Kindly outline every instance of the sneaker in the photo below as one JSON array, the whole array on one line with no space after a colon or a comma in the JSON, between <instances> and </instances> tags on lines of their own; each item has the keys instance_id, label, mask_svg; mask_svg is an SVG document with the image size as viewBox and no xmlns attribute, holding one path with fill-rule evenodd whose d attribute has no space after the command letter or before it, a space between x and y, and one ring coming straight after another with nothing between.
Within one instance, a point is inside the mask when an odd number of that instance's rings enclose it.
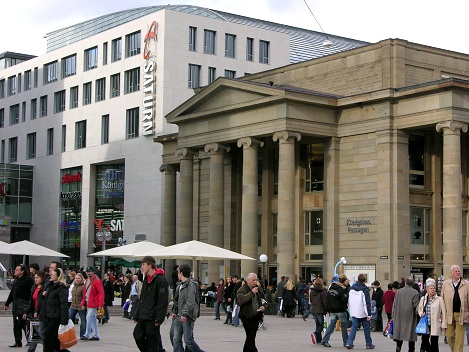
<instances>
[{"instance_id":1,"label":"sneaker","mask_svg":"<svg viewBox=\"0 0 469 352\"><path fill-rule=\"evenodd\" d=\"M306 317L307 316L303 315L302 316L303 321L307 322L306 321Z\"/></svg>"},{"instance_id":2,"label":"sneaker","mask_svg":"<svg viewBox=\"0 0 469 352\"><path fill-rule=\"evenodd\" d=\"M331 347L331 345L327 342L321 342L321 345L325 347Z\"/></svg>"},{"instance_id":3,"label":"sneaker","mask_svg":"<svg viewBox=\"0 0 469 352\"><path fill-rule=\"evenodd\" d=\"M373 344L371 345L366 346L366 349L375 349L375 345Z\"/></svg>"},{"instance_id":4,"label":"sneaker","mask_svg":"<svg viewBox=\"0 0 469 352\"><path fill-rule=\"evenodd\" d=\"M346 349L353 349L353 346L351 345L346 345L346 347L345 345Z\"/></svg>"},{"instance_id":5,"label":"sneaker","mask_svg":"<svg viewBox=\"0 0 469 352\"><path fill-rule=\"evenodd\" d=\"M311 335L311 339L313 344L316 344L316 340L313 332Z\"/></svg>"}]
</instances>

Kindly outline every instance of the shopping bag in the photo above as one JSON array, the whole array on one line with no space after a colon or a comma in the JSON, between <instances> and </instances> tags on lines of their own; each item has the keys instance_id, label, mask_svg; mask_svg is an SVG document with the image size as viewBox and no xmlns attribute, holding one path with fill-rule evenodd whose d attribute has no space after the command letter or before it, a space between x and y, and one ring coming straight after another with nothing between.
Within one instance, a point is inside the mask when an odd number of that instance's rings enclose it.
<instances>
[{"instance_id":1,"label":"shopping bag","mask_svg":"<svg viewBox=\"0 0 469 352\"><path fill-rule=\"evenodd\" d=\"M66 325L59 325L58 333L58 337L60 342L60 349L63 350L67 349L77 344L77 339L73 322L69 318L68 324Z\"/></svg>"},{"instance_id":2,"label":"shopping bag","mask_svg":"<svg viewBox=\"0 0 469 352\"><path fill-rule=\"evenodd\" d=\"M387 337L389 333L390 327L392 324L392 320L393 319L389 320L383 332L383 336Z\"/></svg>"},{"instance_id":3,"label":"shopping bag","mask_svg":"<svg viewBox=\"0 0 469 352\"><path fill-rule=\"evenodd\" d=\"M390 320L388 324L389 324L388 333L388 335L387 336L392 339L393 335L393 320Z\"/></svg>"},{"instance_id":4,"label":"shopping bag","mask_svg":"<svg viewBox=\"0 0 469 352\"><path fill-rule=\"evenodd\" d=\"M104 316L104 308L96 308L96 318L99 319L103 318Z\"/></svg>"},{"instance_id":5,"label":"shopping bag","mask_svg":"<svg viewBox=\"0 0 469 352\"><path fill-rule=\"evenodd\" d=\"M123 307L124 310L127 311L129 310L130 304L130 299L127 299L124 304Z\"/></svg>"},{"instance_id":6,"label":"shopping bag","mask_svg":"<svg viewBox=\"0 0 469 352\"><path fill-rule=\"evenodd\" d=\"M239 306L236 304L235 303L232 313L232 317L233 319L236 318L237 314L238 315L240 307L239 309Z\"/></svg>"},{"instance_id":7,"label":"shopping bag","mask_svg":"<svg viewBox=\"0 0 469 352\"><path fill-rule=\"evenodd\" d=\"M415 331L418 335L425 334L429 334L428 324L428 320L426 315L425 314L422 318L421 316L419 323L418 323L416 328Z\"/></svg>"}]
</instances>

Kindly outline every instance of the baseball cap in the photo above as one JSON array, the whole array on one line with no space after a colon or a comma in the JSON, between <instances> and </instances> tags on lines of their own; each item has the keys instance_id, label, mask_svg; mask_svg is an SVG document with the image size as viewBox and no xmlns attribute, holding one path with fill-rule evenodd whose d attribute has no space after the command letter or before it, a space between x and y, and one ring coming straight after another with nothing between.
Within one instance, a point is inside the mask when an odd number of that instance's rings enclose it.
<instances>
[{"instance_id":1,"label":"baseball cap","mask_svg":"<svg viewBox=\"0 0 469 352\"><path fill-rule=\"evenodd\" d=\"M94 267L90 266L89 265L86 269L86 272L95 272L95 271Z\"/></svg>"}]
</instances>

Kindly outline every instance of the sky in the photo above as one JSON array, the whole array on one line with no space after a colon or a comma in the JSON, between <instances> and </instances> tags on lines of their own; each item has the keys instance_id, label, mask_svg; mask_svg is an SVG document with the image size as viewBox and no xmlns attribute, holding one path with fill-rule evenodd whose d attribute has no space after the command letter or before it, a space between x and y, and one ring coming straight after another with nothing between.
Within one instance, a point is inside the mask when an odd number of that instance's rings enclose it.
<instances>
[{"instance_id":1,"label":"sky","mask_svg":"<svg viewBox=\"0 0 469 352\"><path fill-rule=\"evenodd\" d=\"M106 14L131 8L168 4L181 4L194 5L303 28L373 43L390 38L398 38L421 44L469 54L469 40L465 39L468 30L463 15L469 13L469 0L451 0L444 2L433 0L395 0L391 2L376 0L306 0L314 16L310 12L304 0L168 0L73 0L21 0L2 2L2 33L0 37L0 53L7 51L36 55L43 55L46 51L46 41L44 37L47 33Z\"/></svg>"}]
</instances>

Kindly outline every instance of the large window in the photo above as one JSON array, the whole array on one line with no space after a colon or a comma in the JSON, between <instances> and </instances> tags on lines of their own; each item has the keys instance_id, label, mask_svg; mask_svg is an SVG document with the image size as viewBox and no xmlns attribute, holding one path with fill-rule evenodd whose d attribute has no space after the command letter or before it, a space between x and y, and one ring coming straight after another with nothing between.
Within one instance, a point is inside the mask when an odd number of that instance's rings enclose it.
<instances>
[{"instance_id":1,"label":"large window","mask_svg":"<svg viewBox=\"0 0 469 352\"><path fill-rule=\"evenodd\" d=\"M134 108L132 109L127 109L126 112L126 139L138 138L139 118L139 108Z\"/></svg>"},{"instance_id":2,"label":"large window","mask_svg":"<svg viewBox=\"0 0 469 352\"><path fill-rule=\"evenodd\" d=\"M65 152L66 150L66 125L62 125L62 129L61 142L61 152Z\"/></svg>"},{"instance_id":3,"label":"large window","mask_svg":"<svg viewBox=\"0 0 469 352\"><path fill-rule=\"evenodd\" d=\"M231 58L235 58L235 49L236 35L230 34L225 34L225 57Z\"/></svg>"},{"instance_id":4,"label":"large window","mask_svg":"<svg viewBox=\"0 0 469 352\"><path fill-rule=\"evenodd\" d=\"M106 80L105 78L101 78L101 79L96 80L95 85L95 101L98 102L104 100L105 100L105 96Z\"/></svg>"},{"instance_id":5,"label":"large window","mask_svg":"<svg viewBox=\"0 0 469 352\"><path fill-rule=\"evenodd\" d=\"M424 188L425 184L425 137L420 135L410 135L408 143L409 165L409 186L417 188Z\"/></svg>"},{"instance_id":6,"label":"large window","mask_svg":"<svg viewBox=\"0 0 469 352\"><path fill-rule=\"evenodd\" d=\"M75 123L75 149L79 149L86 148L86 120L82 120Z\"/></svg>"},{"instance_id":7,"label":"large window","mask_svg":"<svg viewBox=\"0 0 469 352\"><path fill-rule=\"evenodd\" d=\"M21 117L22 122L25 122L26 120L26 102L22 102L21 114L22 118Z\"/></svg>"},{"instance_id":8,"label":"large window","mask_svg":"<svg viewBox=\"0 0 469 352\"><path fill-rule=\"evenodd\" d=\"M101 131L101 144L108 144L109 142L109 115L104 115L102 116Z\"/></svg>"},{"instance_id":9,"label":"large window","mask_svg":"<svg viewBox=\"0 0 469 352\"><path fill-rule=\"evenodd\" d=\"M98 57L98 48L96 45L95 47L88 49L87 48L84 52L84 71L86 71L97 67Z\"/></svg>"},{"instance_id":10,"label":"large window","mask_svg":"<svg viewBox=\"0 0 469 352\"><path fill-rule=\"evenodd\" d=\"M48 130L47 128L47 132L46 151L46 155L53 155L54 145L54 130L53 128L49 128Z\"/></svg>"},{"instance_id":11,"label":"large window","mask_svg":"<svg viewBox=\"0 0 469 352\"><path fill-rule=\"evenodd\" d=\"M110 96L111 98L118 97L120 94L120 73L116 73L118 74L111 75L110 79L111 81L111 91Z\"/></svg>"},{"instance_id":12,"label":"large window","mask_svg":"<svg viewBox=\"0 0 469 352\"><path fill-rule=\"evenodd\" d=\"M27 152L26 159L32 159L36 157L36 132L27 134L27 144L26 149L27 147Z\"/></svg>"},{"instance_id":13,"label":"large window","mask_svg":"<svg viewBox=\"0 0 469 352\"><path fill-rule=\"evenodd\" d=\"M111 62L113 62L121 60L122 56L122 38L119 38L112 40L111 47Z\"/></svg>"},{"instance_id":14,"label":"large window","mask_svg":"<svg viewBox=\"0 0 469 352\"><path fill-rule=\"evenodd\" d=\"M246 43L246 60L249 61L253 61L253 55L254 39L248 37Z\"/></svg>"},{"instance_id":15,"label":"large window","mask_svg":"<svg viewBox=\"0 0 469 352\"><path fill-rule=\"evenodd\" d=\"M209 54L215 54L215 44L216 32L214 31L208 30L204 30L204 53Z\"/></svg>"},{"instance_id":16,"label":"large window","mask_svg":"<svg viewBox=\"0 0 469 352\"><path fill-rule=\"evenodd\" d=\"M16 76L12 76L8 78L7 88L8 90L8 96L10 96L16 94Z\"/></svg>"},{"instance_id":17,"label":"large window","mask_svg":"<svg viewBox=\"0 0 469 352\"><path fill-rule=\"evenodd\" d=\"M4 128L5 124L4 117L4 108L3 108L1 109L0 110L0 128Z\"/></svg>"},{"instance_id":18,"label":"large window","mask_svg":"<svg viewBox=\"0 0 469 352\"><path fill-rule=\"evenodd\" d=\"M58 80L58 61L54 61L43 66L44 80L44 84L47 84Z\"/></svg>"},{"instance_id":19,"label":"large window","mask_svg":"<svg viewBox=\"0 0 469 352\"><path fill-rule=\"evenodd\" d=\"M75 86L70 88L70 109L77 108L78 106L78 86Z\"/></svg>"},{"instance_id":20,"label":"large window","mask_svg":"<svg viewBox=\"0 0 469 352\"><path fill-rule=\"evenodd\" d=\"M83 101L82 105L86 105L91 104L92 90L92 83L90 82L88 82L83 84Z\"/></svg>"},{"instance_id":21,"label":"large window","mask_svg":"<svg viewBox=\"0 0 469 352\"><path fill-rule=\"evenodd\" d=\"M140 36L141 37L140 31L126 35L125 40L126 53L126 57L128 57L140 54L141 44Z\"/></svg>"},{"instance_id":22,"label":"large window","mask_svg":"<svg viewBox=\"0 0 469 352\"><path fill-rule=\"evenodd\" d=\"M322 210L317 211L305 211L305 246L314 245L323 245L323 214Z\"/></svg>"},{"instance_id":23,"label":"large window","mask_svg":"<svg viewBox=\"0 0 469 352\"><path fill-rule=\"evenodd\" d=\"M140 81L140 68L138 67L124 72L124 94L126 94L134 92L139 91Z\"/></svg>"},{"instance_id":24,"label":"large window","mask_svg":"<svg viewBox=\"0 0 469 352\"><path fill-rule=\"evenodd\" d=\"M270 52L270 42L262 40L260 40L259 43L259 62L262 63L269 64Z\"/></svg>"},{"instance_id":25,"label":"large window","mask_svg":"<svg viewBox=\"0 0 469 352\"><path fill-rule=\"evenodd\" d=\"M310 144L305 146L306 151L305 180L305 192L323 191L324 187L324 146L321 142L316 144Z\"/></svg>"},{"instance_id":26,"label":"large window","mask_svg":"<svg viewBox=\"0 0 469 352\"><path fill-rule=\"evenodd\" d=\"M76 54L72 55L64 58L62 58L61 62L62 74L62 78L68 77L76 74Z\"/></svg>"},{"instance_id":27,"label":"large window","mask_svg":"<svg viewBox=\"0 0 469 352\"><path fill-rule=\"evenodd\" d=\"M430 245L430 225L431 223L430 218L431 208L414 207L410 207L410 228L411 244Z\"/></svg>"},{"instance_id":28,"label":"large window","mask_svg":"<svg viewBox=\"0 0 469 352\"><path fill-rule=\"evenodd\" d=\"M189 64L188 79L188 88L196 88L200 87L200 74L201 66L199 65Z\"/></svg>"},{"instance_id":29,"label":"large window","mask_svg":"<svg viewBox=\"0 0 469 352\"><path fill-rule=\"evenodd\" d=\"M19 104L15 104L15 105L10 106L10 116L9 125L15 125L19 123L19 111L20 107Z\"/></svg>"},{"instance_id":30,"label":"large window","mask_svg":"<svg viewBox=\"0 0 469 352\"><path fill-rule=\"evenodd\" d=\"M9 162L12 163L17 161L18 140L18 138L16 137L14 137L9 139Z\"/></svg>"},{"instance_id":31,"label":"large window","mask_svg":"<svg viewBox=\"0 0 469 352\"><path fill-rule=\"evenodd\" d=\"M209 67L208 70L208 84L212 83L216 78L216 68L214 67Z\"/></svg>"},{"instance_id":32,"label":"large window","mask_svg":"<svg viewBox=\"0 0 469 352\"><path fill-rule=\"evenodd\" d=\"M65 111L65 107L66 91L64 90L57 92L54 93L54 113L62 112Z\"/></svg>"},{"instance_id":33,"label":"large window","mask_svg":"<svg viewBox=\"0 0 469 352\"><path fill-rule=\"evenodd\" d=\"M47 106L48 102L47 95L40 97L40 117L44 117L47 116Z\"/></svg>"},{"instance_id":34,"label":"large window","mask_svg":"<svg viewBox=\"0 0 469 352\"><path fill-rule=\"evenodd\" d=\"M195 27L190 26L189 29L189 50L192 51L196 51L196 38L197 28Z\"/></svg>"},{"instance_id":35,"label":"large window","mask_svg":"<svg viewBox=\"0 0 469 352\"><path fill-rule=\"evenodd\" d=\"M37 118L37 99L35 98L33 99L31 99L30 119L33 120Z\"/></svg>"},{"instance_id":36,"label":"large window","mask_svg":"<svg viewBox=\"0 0 469 352\"><path fill-rule=\"evenodd\" d=\"M31 88L31 83L32 75L31 70L29 70L24 72L24 87L25 91L30 90Z\"/></svg>"}]
</instances>

